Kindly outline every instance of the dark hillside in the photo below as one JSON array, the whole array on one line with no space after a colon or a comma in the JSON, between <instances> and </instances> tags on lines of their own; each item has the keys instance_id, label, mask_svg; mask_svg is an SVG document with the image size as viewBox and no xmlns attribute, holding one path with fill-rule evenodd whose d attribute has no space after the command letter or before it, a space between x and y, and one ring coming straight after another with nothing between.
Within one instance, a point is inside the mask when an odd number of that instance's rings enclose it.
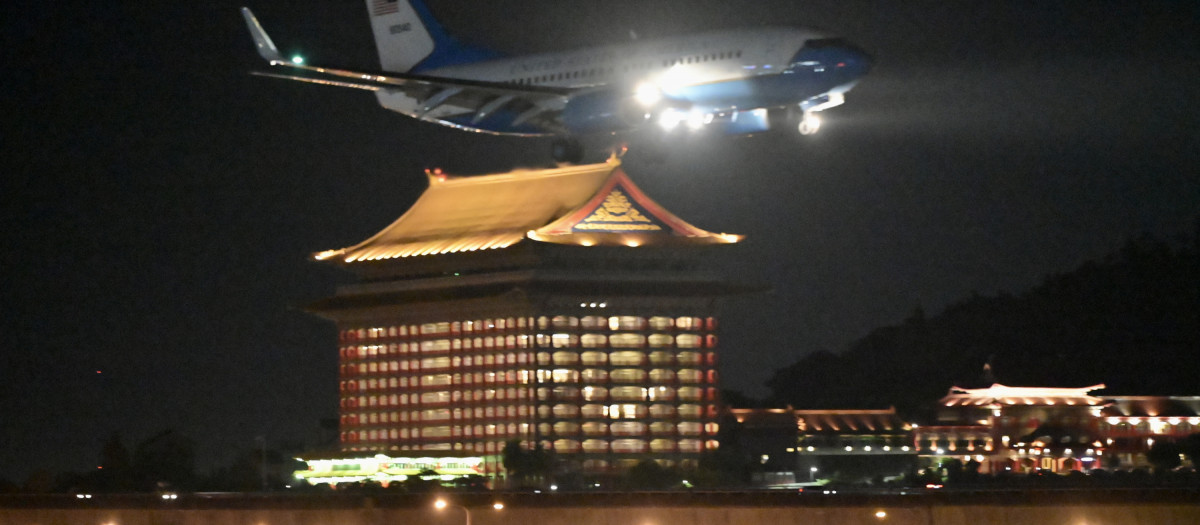
<instances>
[{"instance_id":1,"label":"dark hillside","mask_svg":"<svg viewBox=\"0 0 1200 525\"><path fill-rule=\"evenodd\" d=\"M876 329L840 354L814 353L779 371L767 382L775 402L811 408L895 407L910 411L940 398L950 386L985 386L993 380L982 371L990 361L995 381L1012 386L1083 386L1106 383L1105 395L1200 395L1200 262L1197 238L1174 244L1151 238L1139 238L1101 260L1087 262L1071 272L1047 277L1042 284L1020 295L974 296L952 305L936 316L927 317L919 310L899 325Z\"/></svg>"}]
</instances>

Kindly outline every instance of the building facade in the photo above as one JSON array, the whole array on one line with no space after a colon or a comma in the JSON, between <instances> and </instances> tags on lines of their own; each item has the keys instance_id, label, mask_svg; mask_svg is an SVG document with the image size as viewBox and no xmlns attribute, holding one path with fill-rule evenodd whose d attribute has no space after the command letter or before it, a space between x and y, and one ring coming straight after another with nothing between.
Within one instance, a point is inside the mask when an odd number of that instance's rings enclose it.
<instances>
[{"instance_id":1,"label":"building facade","mask_svg":"<svg viewBox=\"0 0 1200 525\"><path fill-rule=\"evenodd\" d=\"M695 467L701 454L717 446L717 303L721 296L739 291L697 264L706 251L739 241L740 237L703 231L675 217L643 194L613 161L604 164L461 178L430 174L430 187L404 216L372 238L352 247L316 254L318 260L337 264L359 276L359 283L339 288L335 296L311 305L309 310L337 323L339 334L340 449L337 458L314 458L303 477L328 481L335 459L346 471L374 460L376 474L359 476L382 481L401 479L413 473L393 465L416 464L414 458L475 465L479 474L502 478L502 450L510 440L551 451L561 469L587 474L612 474L649 458L666 466Z\"/></svg>"},{"instance_id":2,"label":"building facade","mask_svg":"<svg viewBox=\"0 0 1200 525\"><path fill-rule=\"evenodd\" d=\"M768 408L764 409L731 409L730 413L738 422L737 442L759 466L756 482L762 485L803 485L831 479L859 482L899 476L913 469L917 463L917 453L914 446L914 425L903 421L893 408L886 409L806 410Z\"/></svg>"},{"instance_id":3,"label":"building facade","mask_svg":"<svg viewBox=\"0 0 1200 525\"><path fill-rule=\"evenodd\" d=\"M1150 466L1145 455L1156 440L1177 440L1197 431L1200 421L1200 397L1134 396L1099 396L1091 393L1104 388L1103 384L1079 388L1015 387L996 384L982 389L952 388L949 394L938 402L937 422L917 429L916 446L924 465L935 466L949 459L978 462L982 473L1043 471L1061 473L1099 468L1136 468Z\"/></svg>"},{"instance_id":4,"label":"building facade","mask_svg":"<svg viewBox=\"0 0 1200 525\"><path fill-rule=\"evenodd\" d=\"M1076 388L1014 387L997 384L987 388L969 389L954 387L937 404L934 420L923 423L902 420L893 410L851 410L733 409L728 412L738 421L737 443L759 467L758 483L765 485L811 484L825 480L864 481L884 479L920 469L942 469L949 462L977 464L981 474L1042 472L1051 473L1085 472L1092 469L1130 469L1151 467L1146 455L1157 441L1177 442L1200 431L1200 396L1101 396L1094 393L1105 385Z\"/></svg>"}]
</instances>

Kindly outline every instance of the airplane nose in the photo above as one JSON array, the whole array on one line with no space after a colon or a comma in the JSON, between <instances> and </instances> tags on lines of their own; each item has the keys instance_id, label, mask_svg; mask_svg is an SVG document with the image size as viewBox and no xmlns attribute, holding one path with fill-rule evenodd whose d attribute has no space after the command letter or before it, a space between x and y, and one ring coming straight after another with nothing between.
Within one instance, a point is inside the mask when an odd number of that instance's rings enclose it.
<instances>
[{"instance_id":1,"label":"airplane nose","mask_svg":"<svg viewBox=\"0 0 1200 525\"><path fill-rule=\"evenodd\" d=\"M867 73L874 66L874 58L870 54L855 46L848 46L845 51L849 58L848 62L857 63L863 74Z\"/></svg>"},{"instance_id":2,"label":"airplane nose","mask_svg":"<svg viewBox=\"0 0 1200 525\"><path fill-rule=\"evenodd\" d=\"M844 51L849 60L859 65L866 72L872 68L874 61L873 57L865 51L855 46L847 46Z\"/></svg>"},{"instance_id":3,"label":"airplane nose","mask_svg":"<svg viewBox=\"0 0 1200 525\"><path fill-rule=\"evenodd\" d=\"M842 71L859 75L864 75L870 70L874 62L873 57L862 49L843 39L837 38L815 39L807 40L796 57L823 62L827 64L832 63Z\"/></svg>"}]
</instances>

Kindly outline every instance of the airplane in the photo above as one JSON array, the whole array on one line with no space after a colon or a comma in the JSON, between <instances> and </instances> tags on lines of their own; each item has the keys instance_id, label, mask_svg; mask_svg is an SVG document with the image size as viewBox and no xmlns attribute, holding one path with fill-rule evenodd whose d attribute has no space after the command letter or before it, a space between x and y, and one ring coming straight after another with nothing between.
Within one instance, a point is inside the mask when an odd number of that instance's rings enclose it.
<instances>
[{"instance_id":1,"label":"airplane","mask_svg":"<svg viewBox=\"0 0 1200 525\"><path fill-rule=\"evenodd\" d=\"M550 154L558 162L579 163L583 156L580 136L629 132L655 125L664 134L712 129L725 134L756 133L786 124L806 136L817 132L821 123L816 114L844 103L845 95L871 68L872 57L849 42L808 29L776 27L718 31L652 40L640 40L572 51L509 57L478 47L464 45L446 32L422 0L365 0L381 64L381 71L357 71L306 64L301 57L284 58L249 8L241 10L260 56L273 66L293 69L295 74L253 73L257 75L373 91L382 107L416 119L469 131L505 135L554 137Z\"/></svg>"}]
</instances>

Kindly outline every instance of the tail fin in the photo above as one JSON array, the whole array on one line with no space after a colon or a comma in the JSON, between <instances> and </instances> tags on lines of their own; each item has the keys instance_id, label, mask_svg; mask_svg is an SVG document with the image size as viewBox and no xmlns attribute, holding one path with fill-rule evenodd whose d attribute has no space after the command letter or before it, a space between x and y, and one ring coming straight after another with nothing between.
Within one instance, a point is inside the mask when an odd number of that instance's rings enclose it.
<instances>
[{"instance_id":1,"label":"tail fin","mask_svg":"<svg viewBox=\"0 0 1200 525\"><path fill-rule=\"evenodd\" d=\"M496 54L475 48L469 48L460 44L444 30L421 0L366 0L369 15L382 69L391 72L417 71L493 58Z\"/></svg>"}]
</instances>

